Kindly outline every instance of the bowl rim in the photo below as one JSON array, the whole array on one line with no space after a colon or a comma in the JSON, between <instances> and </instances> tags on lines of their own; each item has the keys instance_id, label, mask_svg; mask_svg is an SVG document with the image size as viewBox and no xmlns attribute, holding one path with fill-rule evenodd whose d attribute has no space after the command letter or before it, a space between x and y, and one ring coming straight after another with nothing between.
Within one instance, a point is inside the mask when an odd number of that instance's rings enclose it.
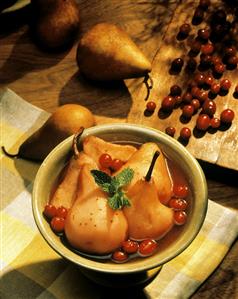
<instances>
[{"instance_id":1,"label":"bowl rim","mask_svg":"<svg viewBox=\"0 0 238 299\"><path fill-rule=\"evenodd\" d=\"M152 269L162 265L166 263L177 256L189 246L198 234L202 226L206 216L208 204L208 193L206 179L202 169L198 162L180 142L164 133L156 129L142 125L127 123L115 123L111 124L107 124L99 125L83 130L82 139L89 135L98 135L107 133L110 134L115 132L119 133L120 131L126 133L130 130L130 134L142 134L154 139L158 139L158 141L166 146L172 146L173 150L180 153L184 152L183 157L186 159L187 163L192 163L194 171L196 172L196 179L200 180L201 184L201 189L198 191L203 194L203 204L199 221L196 225L196 228L183 245L172 254L159 261L152 258L149 263L147 257L142 264L141 262L139 267L129 267L125 270L125 265L128 263L118 264L116 263L110 264L92 260L73 252L62 243L62 246L58 247L54 240L47 232L45 228L45 220L41 212L38 208L37 197L39 186L39 181L42 180L42 174L44 173L45 165L51 162L52 158L56 155L59 150L65 148L70 148L73 139L73 135L64 140L53 149L44 160L40 166L37 172L33 186L32 197L32 210L34 219L39 231L50 247L56 251L61 256L79 266L87 269L105 273L119 274L128 273L135 273Z\"/></svg>"}]
</instances>

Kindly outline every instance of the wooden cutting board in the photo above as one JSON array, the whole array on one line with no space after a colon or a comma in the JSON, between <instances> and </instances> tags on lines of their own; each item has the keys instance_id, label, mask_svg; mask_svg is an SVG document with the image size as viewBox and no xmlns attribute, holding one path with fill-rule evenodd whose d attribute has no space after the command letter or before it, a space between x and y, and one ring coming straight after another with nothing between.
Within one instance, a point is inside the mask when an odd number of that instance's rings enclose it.
<instances>
[{"instance_id":1,"label":"wooden cutting board","mask_svg":"<svg viewBox=\"0 0 238 299\"><path fill-rule=\"evenodd\" d=\"M223 78L231 79L232 85L227 96L218 96L213 100L216 102L217 108L215 115L219 117L222 110L226 108L231 108L235 113L235 117L230 128L225 127L215 131L208 130L204 133L194 129L198 113L185 123L181 118L181 108L174 109L170 115L161 114L160 107L162 99L169 94L170 86L177 84L185 91L189 82L194 76L194 74L188 74L184 67L178 75L173 75L169 72L172 60L178 57L183 57L185 64L188 59L189 43L197 34L197 30L204 27L207 23L208 18L213 10L223 6L223 1L211 1L211 5L206 13L203 22L196 26L191 23L193 14L195 9L198 5L199 1L183 1L176 9L171 22L165 34L162 42L153 60L152 71L150 75L153 81L153 87L147 100L152 100L156 102L157 106L153 114L148 116L145 112L147 90L144 84L140 84L133 95L133 104L127 119L130 123L142 124L163 131L169 126L175 126L176 132L174 138L178 139L181 127L189 127L192 131L192 135L187 144L184 144L189 151L197 158L209 162L232 169L238 170L238 100L233 96L235 85L238 84L238 69L230 71L226 70L219 82ZM192 29L188 38L180 42L176 38L179 28L184 22L192 24Z\"/></svg>"}]
</instances>

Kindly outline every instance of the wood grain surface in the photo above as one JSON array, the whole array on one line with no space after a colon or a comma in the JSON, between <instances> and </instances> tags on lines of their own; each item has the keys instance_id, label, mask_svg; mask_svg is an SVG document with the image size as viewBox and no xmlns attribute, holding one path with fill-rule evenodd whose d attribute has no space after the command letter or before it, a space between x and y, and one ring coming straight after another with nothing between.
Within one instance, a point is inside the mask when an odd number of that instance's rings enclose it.
<instances>
[{"instance_id":1,"label":"wood grain surface","mask_svg":"<svg viewBox=\"0 0 238 299\"><path fill-rule=\"evenodd\" d=\"M79 103L89 108L94 113L98 124L105 123L130 121L143 123L144 97L146 91L141 79L134 79L118 82L97 83L86 80L80 76L75 59L77 43L69 50L61 53L47 53L40 50L31 40L28 26L29 10L27 6L20 11L3 17L0 14L0 87L9 87L25 100L49 112L53 112L58 106L67 103ZM153 68L152 74L154 78L154 88L151 96L160 99L168 90L163 81L171 77L167 75L167 61L161 69L160 58L169 59L170 52L160 50L163 48L181 50L174 38L178 28L176 24L191 17L191 8L188 4L185 10L179 11L184 4L198 1L132 0L78 0L81 12L81 19L80 36L95 23L104 21L112 22L124 28L143 51L154 64L160 66L157 71ZM238 297L238 241L236 241L222 263L216 270L204 283L192 298L212 298L233 299ZM202 156L205 161L199 160L207 178L209 198L228 207L238 209L238 171L222 167L213 163L207 163L206 159ZM209 142L210 151L203 145L199 151L207 152L215 151L216 157L212 161L222 165L221 156L223 156L211 141L222 135L222 140L228 133L233 140L233 145L227 141L226 158L233 161L238 148L236 141L237 136L232 135L233 126L225 133L218 132L212 135L208 133L199 140L192 140L191 145L196 141ZM175 126L182 126L177 116L172 120ZM134 294L133 298L143 298L142 294ZM160 74L163 70L164 79L160 79ZM169 46L170 41L173 45Z\"/></svg>"},{"instance_id":2,"label":"wood grain surface","mask_svg":"<svg viewBox=\"0 0 238 299\"><path fill-rule=\"evenodd\" d=\"M203 132L196 129L197 112L191 119L181 118L181 107L173 110L172 113L164 113L161 110L161 103L164 97L168 95L171 86L175 84L180 86L184 93L187 89L190 83L197 73L210 74L212 70L204 71L197 70L193 73L188 72L185 66L179 74L170 74L171 63L175 58L180 57L184 60L184 66L188 60L190 45L197 35L197 31L201 28L207 27L208 20L212 13L219 8L223 8L222 1L213 1L214 5L207 11L203 22L197 26L192 25L192 17L199 1L185 1L176 8L174 15L159 49L153 61L151 76L154 86L148 99L157 102L157 108L153 114L146 116L145 111L146 102L144 101L147 92L145 86L141 86L138 92L135 96L136 99L128 117L129 122L140 123L164 131L169 126L174 126L176 130L175 138L179 139L179 133L182 127L186 127L190 128L192 132L192 136L186 146L189 151L197 158L226 167L238 170L238 117L235 118L231 126L226 127L224 126L218 130L210 130ZM214 100L217 107L215 116L219 118L222 111L227 108L232 109L238 116L238 101L233 95L235 86L238 82L238 69L233 70L226 70L221 78L215 80L219 82L226 77L233 83L227 95L218 95ZM188 38L182 41L177 40L179 26L186 22L191 24L192 28ZM199 54L196 58L199 66ZM224 51L224 47L220 51Z\"/></svg>"}]
</instances>

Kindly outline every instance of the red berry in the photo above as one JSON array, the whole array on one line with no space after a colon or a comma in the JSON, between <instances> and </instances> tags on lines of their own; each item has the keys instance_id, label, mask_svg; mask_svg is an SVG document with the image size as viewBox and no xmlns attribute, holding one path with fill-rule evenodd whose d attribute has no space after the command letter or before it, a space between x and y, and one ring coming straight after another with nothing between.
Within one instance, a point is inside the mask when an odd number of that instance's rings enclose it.
<instances>
[{"instance_id":1,"label":"red berry","mask_svg":"<svg viewBox=\"0 0 238 299\"><path fill-rule=\"evenodd\" d=\"M190 57L187 62L187 64L186 69L191 72L194 72L197 66L197 63L195 59L196 58Z\"/></svg>"},{"instance_id":2,"label":"red berry","mask_svg":"<svg viewBox=\"0 0 238 299\"><path fill-rule=\"evenodd\" d=\"M199 85L197 86L202 86L205 82L205 75L201 73L197 73L194 78L195 82Z\"/></svg>"},{"instance_id":3,"label":"red berry","mask_svg":"<svg viewBox=\"0 0 238 299\"><path fill-rule=\"evenodd\" d=\"M185 199L177 198L171 198L168 204L170 208L174 209L175 210L186 210L186 209L188 205L187 201Z\"/></svg>"},{"instance_id":4,"label":"red berry","mask_svg":"<svg viewBox=\"0 0 238 299\"><path fill-rule=\"evenodd\" d=\"M140 255L143 256L147 256L152 255L155 251L157 249L158 245L156 241L152 239L145 239L147 240L143 240L139 245L139 250L138 250Z\"/></svg>"},{"instance_id":5,"label":"red berry","mask_svg":"<svg viewBox=\"0 0 238 299\"><path fill-rule=\"evenodd\" d=\"M196 40L192 41L192 42L190 46L190 52L191 56L195 56L199 53L201 49L201 45L202 45L200 41L199 40Z\"/></svg>"},{"instance_id":6,"label":"red berry","mask_svg":"<svg viewBox=\"0 0 238 299\"><path fill-rule=\"evenodd\" d=\"M184 62L182 58L177 58L173 60L171 66L171 68L173 71L180 72L183 66Z\"/></svg>"},{"instance_id":7,"label":"red berry","mask_svg":"<svg viewBox=\"0 0 238 299\"><path fill-rule=\"evenodd\" d=\"M116 250L118 251L113 252L112 257L112 259L116 262L120 263L124 262L128 260L128 254L125 252L121 250Z\"/></svg>"},{"instance_id":8,"label":"red berry","mask_svg":"<svg viewBox=\"0 0 238 299\"><path fill-rule=\"evenodd\" d=\"M183 95L182 100L184 101L182 102L189 103L192 101L193 97L191 93L187 92Z\"/></svg>"},{"instance_id":9,"label":"red berry","mask_svg":"<svg viewBox=\"0 0 238 299\"><path fill-rule=\"evenodd\" d=\"M207 28L201 28L203 29L199 29L198 32L198 37L205 41L209 39L210 35L210 30Z\"/></svg>"},{"instance_id":10,"label":"red berry","mask_svg":"<svg viewBox=\"0 0 238 299\"><path fill-rule=\"evenodd\" d=\"M220 83L221 88L222 90L226 90L226 91L230 89L231 85L231 81L227 79L222 79Z\"/></svg>"},{"instance_id":11,"label":"red berry","mask_svg":"<svg viewBox=\"0 0 238 299\"><path fill-rule=\"evenodd\" d=\"M54 216L56 217L53 217L50 223L52 230L56 233L60 233L64 231L65 223L65 218Z\"/></svg>"},{"instance_id":12,"label":"red berry","mask_svg":"<svg viewBox=\"0 0 238 299\"><path fill-rule=\"evenodd\" d=\"M219 119L215 117L211 119L210 124L212 128L216 129L220 127L220 122L221 124L220 120L221 119Z\"/></svg>"},{"instance_id":13,"label":"red berry","mask_svg":"<svg viewBox=\"0 0 238 299\"><path fill-rule=\"evenodd\" d=\"M185 211L175 211L174 214L174 221L176 225L181 225L185 224L185 223L187 219L187 215Z\"/></svg>"},{"instance_id":14,"label":"red berry","mask_svg":"<svg viewBox=\"0 0 238 299\"><path fill-rule=\"evenodd\" d=\"M205 102L208 98L208 93L205 91L200 91L197 97L201 103Z\"/></svg>"},{"instance_id":15,"label":"red berry","mask_svg":"<svg viewBox=\"0 0 238 299\"><path fill-rule=\"evenodd\" d=\"M189 192L189 188L188 186L184 184L185 185L175 185L173 188L173 192L176 197L181 198L186 198L188 196Z\"/></svg>"},{"instance_id":16,"label":"red berry","mask_svg":"<svg viewBox=\"0 0 238 299\"><path fill-rule=\"evenodd\" d=\"M57 208L53 205L49 204L46 204L44 208L43 214L45 214L43 215L49 219L51 219L56 216L57 212Z\"/></svg>"},{"instance_id":17,"label":"red berry","mask_svg":"<svg viewBox=\"0 0 238 299\"><path fill-rule=\"evenodd\" d=\"M181 25L179 31L181 33L184 35L188 35L191 29L191 28L190 24L186 23L185 23Z\"/></svg>"},{"instance_id":18,"label":"red berry","mask_svg":"<svg viewBox=\"0 0 238 299\"><path fill-rule=\"evenodd\" d=\"M122 160L118 159L113 159L111 164L110 167L113 171L118 171L123 165L124 164Z\"/></svg>"},{"instance_id":19,"label":"red berry","mask_svg":"<svg viewBox=\"0 0 238 299\"><path fill-rule=\"evenodd\" d=\"M214 83L213 82L210 88L210 89L213 94L218 94L220 91L220 84L215 82Z\"/></svg>"},{"instance_id":20,"label":"red berry","mask_svg":"<svg viewBox=\"0 0 238 299\"><path fill-rule=\"evenodd\" d=\"M214 66L214 68L215 72L219 74L223 74L225 70L225 65L222 63L216 63Z\"/></svg>"},{"instance_id":21,"label":"red berry","mask_svg":"<svg viewBox=\"0 0 238 299\"><path fill-rule=\"evenodd\" d=\"M235 116L234 111L228 108L228 109L223 110L220 116L220 118L223 123L231 123L233 120Z\"/></svg>"},{"instance_id":22,"label":"red berry","mask_svg":"<svg viewBox=\"0 0 238 299\"><path fill-rule=\"evenodd\" d=\"M195 87L192 87L191 92L193 98L199 98L199 97L201 91L197 86L193 86Z\"/></svg>"},{"instance_id":23,"label":"red berry","mask_svg":"<svg viewBox=\"0 0 238 299\"><path fill-rule=\"evenodd\" d=\"M213 44L209 43L207 43L201 46L201 52L205 54L205 55L209 55L213 53L214 52L214 48Z\"/></svg>"},{"instance_id":24,"label":"red berry","mask_svg":"<svg viewBox=\"0 0 238 299\"><path fill-rule=\"evenodd\" d=\"M237 50L235 50L237 49L233 46L229 47L226 47L224 50L224 54L227 56L232 56L236 55Z\"/></svg>"},{"instance_id":25,"label":"red berry","mask_svg":"<svg viewBox=\"0 0 238 299\"><path fill-rule=\"evenodd\" d=\"M65 207L61 206L57 208L57 212L56 215L57 217L66 218L68 211Z\"/></svg>"},{"instance_id":26,"label":"red berry","mask_svg":"<svg viewBox=\"0 0 238 299\"><path fill-rule=\"evenodd\" d=\"M182 115L187 118L191 118L194 112L194 108L193 105L185 105L182 110Z\"/></svg>"},{"instance_id":27,"label":"red berry","mask_svg":"<svg viewBox=\"0 0 238 299\"><path fill-rule=\"evenodd\" d=\"M209 86L211 86L214 80L212 76L208 74L208 75L205 76L205 83Z\"/></svg>"},{"instance_id":28,"label":"red berry","mask_svg":"<svg viewBox=\"0 0 238 299\"><path fill-rule=\"evenodd\" d=\"M215 114L216 110L216 103L214 101L210 100L206 100L203 104L202 109L203 107L203 112L208 115L211 116L213 116Z\"/></svg>"},{"instance_id":29,"label":"red berry","mask_svg":"<svg viewBox=\"0 0 238 299\"><path fill-rule=\"evenodd\" d=\"M214 65L218 63L222 63L220 56L214 55L214 57L213 55L211 59L213 64Z\"/></svg>"},{"instance_id":30,"label":"red berry","mask_svg":"<svg viewBox=\"0 0 238 299\"><path fill-rule=\"evenodd\" d=\"M191 130L189 128L185 127L183 127L180 132L180 137L185 140L188 140L191 136Z\"/></svg>"},{"instance_id":31,"label":"red berry","mask_svg":"<svg viewBox=\"0 0 238 299\"><path fill-rule=\"evenodd\" d=\"M234 56L229 57L227 60L227 64L232 66L236 66L238 63L238 56L232 55Z\"/></svg>"},{"instance_id":32,"label":"red berry","mask_svg":"<svg viewBox=\"0 0 238 299\"><path fill-rule=\"evenodd\" d=\"M206 131L210 125L210 117L206 114L200 114L197 119L196 124L197 129L204 131Z\"/></svg>"},{"instance_id":33,"label":"red berry","mask_svg":"<svg viewBox=\"0 0 238 299\"><path fill-rule=\"evenodd\" d=\"M195 113L200 107L200 101L198 99L193 99L191 102L191 104L194 108Z\"/></svg>"},{"instance_id":34,"label":"red berry","mask_svg":"<svg viewBox=\"0 0 238 299\"><path fill-rule=\"evenodd\" d=\"M182 92L182 91L181 87L177 85L173 85L172 87L171 85L170 91L170 95L173 96L178 96L176 95L180 96Z\"/></svg>"},{"instance_id":35,"label":"red berry","mask_svg":"<svg viewBox=\"0 0 238 299\"><path fill-rule=\"evenodd\" d=\"M103 154L99 157L99 163L102 168L107 168L111 166L112 160L111 156L108 154L105 153Z\"/></svg>"},{"instance_id":36,"label":"red berry","mask_svg":"<svg viewBox=\"0 0 238 299\"><path fill-rule=\"evenodd\" d=\"M210 6L210 0L200 0L199 4L199 8L200 7L205 10Z\"/></svg>"},{"instance_id":37,"label":"red berry","mask_svg":"<svg viewBox=\"0 0 238 299\"><path fill-rule=\"evenodd\" d=\"M175 101L175 105L178 106L182 103L182 97L179 95L178 95L174 97Z\"/></svg>"},{"instance_id":38,"label":"red berry","mask_svg":"<svg viewBox=\"0 0 238 299\"><path fill-rule=\"evenodd\" d=\"M138 242L132 240L129 240L122 242L122 247L123 251L129 254L136 253L138 250L139 246Z\"/></svg>"},{"instance_id":39,"label":"red berry","mask_svg":"<svg viewBox=\"0 0 238 299\"><path fill-rule=\"evenodd\" d=\"M166 134L172 137L174 136L176 131L175 127L167 127L165 130Z\"/></svg>"},{"instance_id":40,"label":"red berry","mask_svg":"<svg viewBox=\"0 0 238 299\"><path fill-rule=\"evenodd\" d=\"M169 111L173 110L173 109L175 105L175 99L171 96L166 96L163 100L161 104L162 109L166 111Z\"/></svg>"},{"instance_id":41,"label":"red berry","mask_svg":"<svg viewBox=\"0 0 238 299\"><path fill-rule=\"evenodd\" d=\"M156 108L156 103L153 101L149 101L146 105L146 109L151 112L153 112Z\"/></svg>"}]
</instances>

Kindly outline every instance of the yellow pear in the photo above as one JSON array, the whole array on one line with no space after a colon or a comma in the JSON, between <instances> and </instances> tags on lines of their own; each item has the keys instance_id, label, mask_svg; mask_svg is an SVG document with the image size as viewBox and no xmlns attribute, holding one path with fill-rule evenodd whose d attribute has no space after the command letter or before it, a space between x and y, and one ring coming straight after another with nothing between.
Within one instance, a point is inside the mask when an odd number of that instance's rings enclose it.
<instances>
[{"instance_id":1,"label":"yellow pear","mask_svg":"<svg viewBox=\"0 0 238 299\"><path fill-rule=\"evenodd\" d=\"M146 176L138 180L132 187L128 189L127 196L130 200L130 206L123 209L123 210L128 222L129 234L130 238L138 240L142 240L148 238L156 239L157 240L161 238L173 227L174 221L173 214L173 210L169 208L164 205L159 201L157 189L154 178L151 176L155 161L155 160L151 162L151 166ZM155 155L154 158L158 158Z\"/></svg>"},{"instance_id":2,"label":"yellow pear","mask_svg":"<svg viewBox=\"0 0 238 299\"><path fill-rule=\"evenodd\" d=\"M43 47L49 49L63 48L71 44L77 36L79 28L79 10L78 5L75 0L31 0L32 10L32 16L33 36L38 44Z\"/></svg>"},{"instance_id":3,"label":"yellow pear","mask_svg":"<svg viewBox=\"0 0 238 299\"><path fill-rule=\"evenodd\" d=\"M118 172L120 172L124 169L128 167L134 169L134 175L132 180L128 186L127 189L131 187L144 177L151 163L151 157L156 151L160 151L160 155L156 160L153 172L153 178L157 191L159 199L162 203L166 204L171 197L172 193L172 181L167 165L165 158L162 152L159 148L157 144L149 142L142 145L130 158L122 167ZM117 172L114 174L117 175Z\"/></svg>"},{"instance_id":4,"label":"yellow pear","mask_svg":"<svg viewBox=\"0 0 238 299\"><path fill-rule=\"evenodd\" d=\"M58 107L56 110L48 119L43 125L42 127L35 132L27 139L21 145L17 154L10 154L3 148L4 152L11 157L16 157L28 159L38 161L42 161L49 153L53 148L66 138L72 135L77 133L82 127L87 128L93 126L95 122L93 114L85 107L80 105L74 104L68 104Z\"/></svg>"},{"instance_id":5,"label":"yellow pear","mask_svg":"<svg viewBox=\"0 0 238 299\"><path fill-rule=\"evenodd\" d=\"M118 80L136 77L144 76L151 71L151 64L149 61L138 47L124 30L113 24L109 23L99 23L91 28L90 30L83 35L79 43L77 51L77 61L80 72L90 79L103 81L104 80Z\"/></svg>"},{"instance_id":6,"label":"yellow pear","mask_svg":"<svg viewBox=\"0 0 238 299\"><path fill-rule=\"evenodd\" d=\"M94 160L98 165L99 167L99 159L101 155L105 153L110 155L113 159L119 159L123 162L125 163L137 150L134 146L128 145L113 144L113 143L105 141L102 139L98 137L94 136L87 136L83 141L83 148L84 152Z\"/></svg>"},{"instance_id":7,"label":"yellow pear","mask_svg":"<svg viewBox=\"0 0 238 299\"><path fill-rule=\"evenodd\" d=\"M107 194L101 190L95 182L93 177L90 171L95 169L94 165L84 164L81 169L79 176L78 187L78 191L75 202L67 214L65 226L65 234L70 244L74 247L84 252L98 254L106 254L111 252L120 247L122 242L128 237L127 233L128 227L126 218L121 210L112 210L108 204L107 199Z\"/></svg>"}]
</instances>

